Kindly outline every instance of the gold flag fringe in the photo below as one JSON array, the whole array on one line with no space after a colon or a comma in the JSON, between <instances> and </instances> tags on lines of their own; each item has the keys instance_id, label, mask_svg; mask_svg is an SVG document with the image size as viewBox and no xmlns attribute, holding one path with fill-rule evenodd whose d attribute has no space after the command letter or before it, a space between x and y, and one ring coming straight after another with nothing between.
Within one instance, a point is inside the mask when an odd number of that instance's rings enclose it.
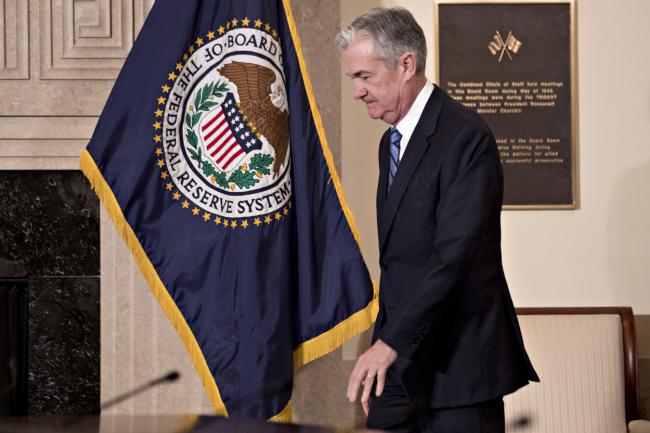
<instances>
[{"instance_id":1,"label":"gold flag fringe","mask_svg":"<svg viewBox=\"0 0 650 433\"><path fill-rule=\"evenodd\" d=\"M80 156L80 168L88 180L96 194L105 207L116 229L133 255L154 296L184 344L192 362L217 415L228 416L226 409L213 376L208 367L202 352L195 337L185 319L166 289L141 245L131 227L127 222L113 193L87 150L84 150ZM290 401L282 411L270 419L270 421L288 423L292 421L292 412Z\"/></svg>"},{"instance_id":2,"label":"gold flag fringe","mask_svg":"<svg viewBox=\"0 0 650 433\"><path fill-rule=\"evenodd\" d=\"M196 414L187 414L183 415L180 421L174 431L178 433L190 433L195 426L200 416Z\"/></svg>"},{"instance_id":3,"label":"gold flag fringe","mask_svg":"<svg viewBox=\"0 0 650 433\"><path fill-rule=\"evenodd\" d=\"M180 337L195 367L197 374L203 385L217 415L227 416L227 412L218 390L215 380L207 365L204 357L195 337L185 319L163 284L132 229L125 219L121 209L112 191L87 150L84 150L80 157L80 168L89 181L91 186L106 209L117 230L132 253L155 298Z\"/></svg>"},{"instance_id":4,"label":"gold flag fringe","mask_svg":"<svg viewBox=\"0 0 650 433\"><path fill-rule=\"evenodd\" d=\"M294 368L297 368L322 356L336 349L350 338L368 329L374 321L378 312L378 292L377 285L373 281L373 298L367 306L322 334L303 343L294 350ZM284 7L292 39L294 44L311 110L320 141L322 149L335 190L351 231L357 243L360 253L362 252L360 237L353 215L346 201L341 182L338 176L331 151L328 144L321 117L316 104L312 86L304 59L301 43L291 9L290 0L283 0Z\"/></svg>"},{"instance_id":5,"label":"gold flag fringe","mask_svg":"<svg viewBox=\"0 0 650 433\"><path fill-rule=\"evenodd\" d=\"M291 423L292 421L292 410L291 401L289 401L287 405L285 407L280 413L269 419L269 421L273 422L282 423Z\"/></svg>"},{"instance_id":6,"label":"gold flag fringe","mask_svg":"<svg viewBox=\"0 0 650 433\"><path fill-rule=\"evenodd\" d=\"M294 350L294 368L298 368L334 350L351 338L358 334L367 330L374 321L378 312L377 293L375 289L373 298L367 306L346 319L340 322L331 329L303 343Z\"/></svg>"}]
</instances>

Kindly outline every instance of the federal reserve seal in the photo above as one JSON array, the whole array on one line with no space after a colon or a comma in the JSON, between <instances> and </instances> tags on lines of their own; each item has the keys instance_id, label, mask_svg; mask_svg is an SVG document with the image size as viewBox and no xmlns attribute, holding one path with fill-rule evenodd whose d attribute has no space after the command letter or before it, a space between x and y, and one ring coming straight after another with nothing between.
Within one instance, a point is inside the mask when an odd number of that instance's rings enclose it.
<instances>
[{"instance_id":1,"label":"federal reserve seal","mask_svg":"<svg viewBox=\"0 0 650 433\"><path fill-rule=\"evenodd\" d=\"M234 19L214 32L208 32L206 41L199 37L168 77L172 84L163 85L156 116L163 118L154 124L157 161L166 190L186 209L208 221L234 228L265 223L280 219L289 212L291 194L289 116L281 47L276 38L277 32L259 20L252 22L246 18L242 20Z\"/></svg>"}]
</instances>

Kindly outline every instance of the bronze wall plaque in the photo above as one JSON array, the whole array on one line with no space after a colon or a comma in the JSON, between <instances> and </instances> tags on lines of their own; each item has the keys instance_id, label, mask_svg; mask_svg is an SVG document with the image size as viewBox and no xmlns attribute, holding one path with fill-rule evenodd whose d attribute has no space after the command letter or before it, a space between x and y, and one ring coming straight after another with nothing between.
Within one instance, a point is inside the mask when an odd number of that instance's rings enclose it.
<instances>
[{"instance_id":1,"label":"bronze wall plaque","mask_svg":"<svg viewBox=\"0 0 650 433\"><path fill-rule=\"evenodd\" d=\"M504 170L504 209L574 209L576 205L575 145L576 135L574 54L574 2L570 0L525 2L517 1L486 2L450 0L437 0L435 4L437 81L452 97L481 114L495 134Z\"/></svg>"}]
</instances>

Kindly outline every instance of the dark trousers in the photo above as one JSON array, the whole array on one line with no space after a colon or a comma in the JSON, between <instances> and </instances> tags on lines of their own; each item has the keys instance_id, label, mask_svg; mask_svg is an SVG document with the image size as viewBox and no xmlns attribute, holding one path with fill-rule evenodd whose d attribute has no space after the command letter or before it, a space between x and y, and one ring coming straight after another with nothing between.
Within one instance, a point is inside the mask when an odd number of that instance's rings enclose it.
<instances>
[{"instance_id":1,"label":"dark trousers","mask_svg":"<svg viewBox=\"0 0 650 433\"><path fill-rule=\"evenodd\" d=\"M505 433L504 409L502 398L492 400L461 407L438 409L414 406L409 400L399 379L393 367L388 369L384 391L380 397L375 397L373 389L367 423L367 428L382 430L393 433Z\"/></svg>"}]
</instances>

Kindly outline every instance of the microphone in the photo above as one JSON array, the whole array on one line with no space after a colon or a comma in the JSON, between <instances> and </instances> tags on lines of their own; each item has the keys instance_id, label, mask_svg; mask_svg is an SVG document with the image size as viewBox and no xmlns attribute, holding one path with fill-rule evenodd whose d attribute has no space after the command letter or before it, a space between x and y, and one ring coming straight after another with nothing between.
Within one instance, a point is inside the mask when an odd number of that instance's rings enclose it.
<instances>
[{"instance_id":1,"label":"microphone","mask_svg":"<svg viewBox=\"0 0 650 433\"><path fill-rule=\"evenodd\" d=\"M110 408L120 403L146 391L159 385L160 384L168 382L174 382L180 378L180 374L178 371L174 370L162 376L152 380L124 393L119 395L100 404L99 411L93 411L92 415L97 415L102 411ZM60 427L65 429L82 421L87 419L89 416L81 416L77 417L69 417L60 423Z\"/></svg>"},{"instance_id":2,"label":"microphone","mask_svg":"<svg viewBox=\"0 0 650 433\"><path fill-rule=\"evenodd\" d=\"M105 410L137 395L160 384L168 382L174 382L179 379L180 375L178 371L171 371L165 375L150 381L129 391L104 402L100 406L100 411Z\"/></svg>"}]
</instances>

